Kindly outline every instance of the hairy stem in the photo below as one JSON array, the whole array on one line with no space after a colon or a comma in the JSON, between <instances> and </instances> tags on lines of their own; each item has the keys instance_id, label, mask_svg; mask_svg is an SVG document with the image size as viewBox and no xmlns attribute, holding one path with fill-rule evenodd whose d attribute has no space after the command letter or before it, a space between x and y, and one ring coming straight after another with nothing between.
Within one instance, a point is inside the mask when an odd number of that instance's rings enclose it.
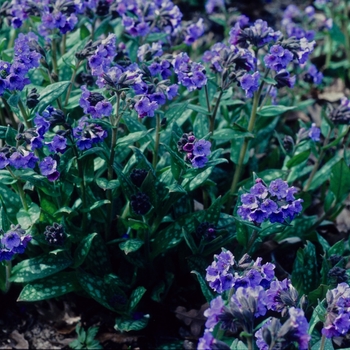
<instances>
[{"instance_id":1,"label":"hairy stem","mask_svg":"<svg viewBox=\"0 0 350 350\"><path fill-rule=\"evenodd\" d=\"M117 93L117 98L115 116L110 116L110 122L112 126L111 145L107 176L108 174L108 181L112 181L114 172L113 170L113 166L115 155L115 149L117 141L118 126L121 116L119 113L120 103L120 93ZM106 239L109 239L112 218L113 204L113 200L112 189L107 189L107 198L110 202L108 206L107 212L106 229Z\"/></svg>"},{"instance_id":2,"label":"hairy stem","mask_svg":"<svg viewBox=\"0 0 350 350\"><path fill-rule=\"evenodd\" d=\"M324 155L325 151L324 148L323 148L318 158L315 163L311 173L306 184L305 185L303 189L304 192L307 192L318 169L321 162L322 162ZM331 127L324 142L323 147L325 147L328 144L332 130Z\"/></svg>"},{"instance_id":3,"label":"hairy stem","mask_svg":"<svg viewBox=\"0 0 350 350\"><path fill-rule=\"evenodd\" d=\"M20 182L20 179L14 174L9 166L6 167L6 168L9 172L12 177L17 180L16 185L18 194L19 194L22 205L26 212L27 210L28 212L28 205L26 200L25 193L22 186Z\"/></svg>"},{"instance_id":4,"label":"hairy stem","mask_svg":"<svg viewBox=\"0 0 350 350\"><path fill-rule=\"evenodd\" d=\"M73 86L75 79L77 71L82 61L78 61L73 71L68 89L65 100L64 107L66 107L68 103Z\"/></svg>"},{"instance_id":5,"label":"hairy stem","mask_svg":"<svg viewBox=\"0 0 350 350\"><path fill-rule=\"evenodd\" d=\"M29 118L25 107L21 99L22 98L19 98L18 103L19 108L21 112L26 128L31 128L32 126L31 122L28 120Z\"/></svg>"},{"instance_id":6,"label":"hairy stem","mask_svg":"<svg viewBox=\"0 0 350 350\"><path fill-rule=\"evenodd\" d=\"M245 138L241 149L237 166L234 175L229 193L229 197L225 209L228 214L231 209L233 202L233 196L236 191L238 183L239 182L243 166L245 156L248 148L249 138ZM254 94L254 98L253 103L251 114L248 127L248 132L252 132L254 128L257 115L257 111L259 100L261 94L262 88L264 83L262 82L258 91Z\"/></svg>"},{"instance_id":7,"label":"hairy stem","mask_svg":"<svg viewBox=\"0 0 350 350\"><path fill-rule=\"evenodd\" d=\"M160 137L160 128L161 126L159 113L156 113L156 129L155 142L154 153L152 161L153 168L155 169L157 165L158 160L158 156Z\"/></svg>"},{"instance_id":8,"label":"hairy stem","mask_svg":"<svg viewBox=\"0 0 350 350\"><path fill-rule=\"evenodd\" d=\"M11 259L10 261L6 261L5 268L6 277L5 278L5 284L4 291L5 295L9 290L11 285L10 279L9 281L11 275L12 265Z\"/></svg>"},{"instance_id":9,"label":"hairy stem","mask_svg":"<svg viewBox=\"0 0 350 350\"><path fill-rule=\"evenodd\" d=\"M209 121L210 127L209 125L209 130L212 134L214 133L215 125L215 120L219 107L222 96L224 92L221 90L218 97L212 113L209 117Z\"/></svg>"},{"instance_id":10,"label":"hairy stem","mask_svg":"<svg viewBox=\"0 0 350 350\"><path fill-rule=\"evenodd\" d=\"M55 39L52 39L52 46L51 44L52 52L52 65L54 73L58 76L58 72L57 57L57 50L56 43Z\"/></svg>"}]
</instances>

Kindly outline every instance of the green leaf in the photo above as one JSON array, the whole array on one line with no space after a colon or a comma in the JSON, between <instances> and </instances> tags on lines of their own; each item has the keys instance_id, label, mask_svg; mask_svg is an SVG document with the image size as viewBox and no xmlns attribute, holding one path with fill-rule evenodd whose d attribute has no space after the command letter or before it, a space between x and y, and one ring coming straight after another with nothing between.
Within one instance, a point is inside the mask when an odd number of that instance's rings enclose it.
<instances>
[{"instance_id":1,"label":"green leaf","mask_svg":"<svg viewBox=\"0 0 350 350\"><path fill-rule=\"evenodd\" d=\"M333 23L332 27L329 31L330 36L334 42L338 42L338 43L346 45L345 44L345 36L340 27L335 23Z\"/></svg>"},{"instance_id":2,"label":"green leaf","mask_svg":"<svg viewBox=\"0 0 350 350\"><path fill-rule=\"evenodd\" d=\"M322 350L334 350L333 343L332 344L332 339L326 339L324 344L323 345ZM311 350L317 350L321 349L321 345L322 339L312 346ZM343 348L343 350L347 350L345 349Z\"/></svg>"},{"instance_id":3,"label":"green leaf","mask_svg":"<svg viewBox=\"0 0 350 350\"><path fill-rule=\"evenodd\" d=\"M24 209L20 209L16 216L17 218L18 224L20 224L23 229L27 229L34 225L39 219L41 210L39 206L37 204L33 203L29 206L28 211Z\"/></svg>"},{"instance_id":4,"label":"green leaf","mask_svg":"<svg viewBox=\"0 0 350 350\"><path fill-rule=\"evenodd\" d=\"M120 183L119 184L119 180L114 180L108 181L107 179L103 178L100 178L96 179L96 182L99 187L104 190L113 190L119 187Z\"/></svg>"},{"instance_id":5,"label":"green leaf","mask_svg":"<svg viewBox=\"0 0 350 350\"><path fill-rule=\"evenodd\" d=\"M166 113L165 114L165 118L167 118L167 122L169 123L173 120L177 120L181 117L185 110L187 110L188 106L188 102L183 102L185 103L173 104L172 104L168 107L170 107Z\"/></svg>"},{"instance_id":6,"label":"green leaf","mask_svg":"<svg viewBox=\"0 0 350 350\"><path fill-rule=\"evenodd\" d=\"M256 113L262 117L274 117L282 114L288 111L290 111L296 109L296 107L294 106L273 105L268 106L265 106Z\"/></svg>"},{"instance_id":7,"label":"green leaf","mask_svg":"<svg viewBox=\"0 0 350 350\"><path fill-rule=\"evenodd\" d=\"M309 188L309 192L321 186L324 182L328 180L331 174L331 171L332 167L342 159L342 157L338 152L334 157L329 160L322 168L318 170L314 178L313 179L311 184Z\"/></svg>"},{"instance_id":8,"label":"green leaf","mask_svg":"<svg viewBox=\"0 0 350 350\"><path fill-rule=\"evenodd\" d=\"M36 112L40 113L46 109L49 105L63 94L71 83L68 81L62 81L64 82L59 82L48 85L46 88L41 91L40 96L39 103L36 108Z\"/></svg>"},{"instance_id":9,"label":"green leaf","mask_svg":"<svg viewBox=\"0 0 350 350\"><path fill-rule=\"evenodd\" d=\"M147 325L149 321L150 316L146 313L141 319L135 320L123 318L117 318L115 321L115 327L114 325L115 330L123 332L136 331L144 329Z\"/></svg>"},{"instance_id":10,"label":"green leaf","mask_svg":"<svg viewBox=\"0 0 350 350\"><path fill-rule=\"evenodd\" d=\"M206 115L212 115L210 114L212 113L208 112L208 109L201 106L199 106L192 104L188 104L187 108L188 108L201 114Z\"/></svg>"},{"instance_id":11,"label":"green leaf","mask_svg":"<svg viewBox=\"0 0 350 350\"><path fill-rule=\"evenodd\" d=\"M145 294L146 290L147 289L142 286L138 287L132 292L132 293L129 300L128 307L128 311L130 312L134 310L136 308L144 294Z\"/></svg>"},{"instance_id":12,"label":"green leaf","mask_svg":"<svg viewBox=\"0 0 350 350\"><path fill-rule=\"evenodd\" d=\"M231 345L230 348L230 350L246 350L248 349L246 345L241 341L239 339L235 339Z\"/></svg>"},{"instance_id":13,"label":"green leaf","mask_svg":"<svg viewBox=\"0 0 350 350\"><path fill-rule=\"evenodd\" d=\"M253 134L246 131L236 130L229 128L225 128L214 132L216 133L214 133L211 137L211 139L217 140L223 142L230 141L234 139L241 138L249 137L250 138L254 138Z\"/></svg>"},{"instance_id":14,"label":"green leaf","mask_svg":"<svg viewBox=\"0 0 350 350\"><path fill-rule=\"evenodd\" d=\"M217 225L218 221L220 217L221 207L221 196L217 198L206 211L203 220L204 221Z\"/></svg>"},{"instance_id":15,"label":"green leaf","mask_svg":"<svg viewBox=\"0 0 350 350\"><path fill-rule=\"evenodd\" d=\"M6 274L6 264L4 263L2 264L0 264L0 291L1 291L5 292L7 287Z\"/></svg>"},{"instance_id":16,"label":"green leaf","mask_svg":"<svg viewBox=\"0 0 350 350\"><path fill-rule=\"evenodd\" d=\"M195 119L193 126L193 131L197 138L200 139L206 136L208 133L209 126L208 125L208 117L203 114L198 114Z\"/></svg>"},{"instance_id":17,"label":"green leaf","mask_svg":"<svg viewBox=\"0 0 350 350\"><path fill-rule=\"evenodd\" d=\"M249 235L249 231L247 225L242 222L237 220L236 223L237 235L236 237L238 242L241 246L245 247L248 245Z\"/></svg>"},{"instance_id":18,"label":"green leaf","mask_svg":"<svg viewBox=\"0 0 350 350\"><path fill-rule=\"evenodd\" d=\"M97 276L78 270L77 273L77 277L79 282L82 287L89 295L91 297L105 307L112 311L125 310L126 308L126 301L127 299L125 293L119 288L112 284L106 283L102 277Z\"/></svg>"},{"instance_id":19,"label":"green leaf","mask_svg":"<svg viewBox=\"0 0 350 350\"><path fill-rule=\"evenodd\" d=\"M125 242L120 243L119 246L120 249L123 250L126 255L132 252L139 250L144 243L145 242L139 239L130 239Z\"/></svg>"},{"instance_id":20,"label":"green leaf","mask_svg":"<svg viewBox=\"0 0 350 350\"><path fill-rule=\"evenodd\" d=\"M308 241L304 249L300 248L297 252L297 256L293 266L292 276L291 280L294 287L298 290L299 294L307 294L318 286L319 276L317 265L315 245Z\"/></svg>"},{"instance_id":21,"label":"green leaf","mask_svg":"<svg viewBox=\"0 0 350 350\"><path fill-rule=\"evenodd\" d=\"M212 172L214 168L212 167L210 167L200 173L192 180L191 181L189 185L189 190L192 191L201 186L208 178Z\"/></svg>"},{"instance_id":22,"label":"green leaf","mask_svg":"<svg viewBox=\"0 0 350 350\"><path fill-rule=\"evenodd\" d=\"M23 289L18 297L17 301L35 301L44 300L57 297L68 293L77 290L79 287L76 277L75 272L62 272L48 278L41 279L41 280L36 282L27 284Z\"/></svg>"},{"instance_id":23,"label":"green leaf","mask_svg":"<svg viewBox=\"0 0 350 350\"><path fill-rule=\"evenodd\" d=\"M195 274L197 278L201 288L202 292L208 303L212 300L213 300L215 296L208 286L207 282L205 280L202 275L198 272L193 270L191 273Z\"/></svg>"},{"instance_id":24,"label":"green leaf","mask_svg":"<svg viewBox=\"0 0 350 350\"><path fill-rule=\"evenodd\" d=\"M193 254L196 254L198 251L198 247L196 245L194 240L192 236L192 232L189 233L183 226L182 231L182 232L184 236L186 242L188 246L191 250Z\"/></svg>"},{"instance_id":25,"label":"green leaf","mask_svg":"<svg viewBox=\"0 0 350 350\"><path fill-rule=\"evenodd\" d=\"M329 249L327 253L327 257L330 257L332 255L338 255L342 256L344 253L345 248L345 244L343 240L343 239L336 243Z\"/></svg>"},{"instance_id":26,"label":"green leaf","mask_svg":"<svg viewBox=\"0 0 350 350\"><path fill-rule=\"evenodd\" d=\"M308 294L308 301L311 303L317 303L318 300L323 300L326 296L327 291L331 288L330 287L326 285L322 284L315 290L314 290Z\"/></svg>"},{"instance_id":27,"label":"green leaf","mask_svg":"<svg viewBox=\"0 0 350 350\"><path fill-rule=\"evenodd\" d=\"M53 251L48 254L33 258L22 261L13 267L11 274L10 281L18 283L22 283L29 282L49 276L61 271L72 264L72 260L68 257L66 253L61 251L59 252Z\"/></svg>"},{"instance_id":28,"label":"green leaf","mask_svg":"<svg viewBox=\"0 0 350 350\"><path fill-rule=\"evenodd\" d=\"M60 68L62 67L64 63L70 67L74 67L75 65L75 53L82 51L86 44L88 40L88 38L83 39L85 40L80 40L70 49L58 60L58 67Z\"/></svg>"},{"instance_id":29,"label":"green leaf","mask_svg":"<svg viewBox=\"0 0 350 350\"><path fill-rule=\"evenodd\" d=\"M83 212L91 212L91 211L100 207L107 204L110 204L110 201L108 200L101 200L97 201L89 207L85 209L80 210Z\"/></svg>"},{"instance_id":30,"label":"green leaf","mask_svg":"<svg viewBox=\"0 0 350 350\"><path fill-rule=\"evenodd\" d=\"M118 140L116 146L117 147L123 148L128 146L140 140L145 137L148 133L152 131L152 128L151 130L145 131L139 131L130 133L130 134L119 139Z\"/></svg>"},{"instance_id":31,"label":"green leaf","mask_svg":"<svg viewBox=\"0 0 350 350\"><path fill-rule=\"evenodd\" d=\"M5 136L5 140L7 144L12 146L16 146L16 142L17 131L8 125L7 127Z\"/></svg>"},{"instance_id":32,"label":"green leaf","mask_svg":"<svg viewBox=\"0 0 350 350\"><path fill-rule=\"evenodd\" d=\"M91 247L92 241L98 233L92 233L82 239L74 253L74 263L73 268L76 268L80 266L85 260L89 252Z\"/></svg>"},{"instance_id":33,"label":"green leaf","mask_svg":"<svg viewBox=\"0 0 350 350\"><path fill-rule=\"evenodd\" d=\"M307 159L308 159L311 152L311 150L309 149L304 151L303 151L295 155L288 161L286 165L289 169L301 163Z\"/></svg>"},{"instance_id":34,"label":"green leaf","mask_svg":"<svg viewBox=\"0 0 350 350\"><path fill-rule=\"evenodd\" d=\"M342 159L332 167L330 181L330 189L334 194L338 202L340 202L347 197L350 190L350 170L346 163L344 159Z\"/></svg>"},{"instance_id":35,"label":"green leaf","mask_svg":"<svg viewBox=\"0 0 350 350\"><path fill-rule=\"evenodd\" d=\"M90 250L85 260L85 262L89 268L94 274L103 276L111 272L111 266L108 251L105 243L101 236L102 235L96 235L91 244Z\"/></svg>"}]
</instances>

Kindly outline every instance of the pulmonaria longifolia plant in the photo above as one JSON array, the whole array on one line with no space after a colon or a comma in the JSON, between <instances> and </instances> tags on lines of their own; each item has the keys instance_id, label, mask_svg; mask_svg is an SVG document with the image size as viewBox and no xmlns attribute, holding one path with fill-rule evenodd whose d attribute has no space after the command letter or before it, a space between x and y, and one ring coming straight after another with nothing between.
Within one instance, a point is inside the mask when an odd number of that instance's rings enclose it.
<instances>
[{"instance_id":1,"label":"pulmonaria longifolia plant","mask_svg":"<svg viewBox=\"0 0 350 350\"><path fill-rule=\"evenodd\" d=\"M348 331L348 243L330 241L321 229L334 222L345 206L350 187L348 140L350 105L347 96L314 109L315 99L332 80L327 71L333 64L331 47L349 48L343 17L349 9L345 1L338 1L334 14L343 18L332 18L328 2L317 1L304 11L292 5L285 9L282 22L274 28L265 21L232 11L226 1L207 1L205 14L184 22L181 5L169 0L31 1L5 1L0 8L0 226L0 289L8 291L12 282L23 285L19 301L34 301L60 297L71 292L82 292L116 314L115 329L119 331L139 331L146 328L150 319L157 323L160 310L186 299L203 304L202 291L210 305L205 315L208 319L198 348L266 349L309 348L323 350L333 342L339 346L349 346ZM225 36L220 42L211 32L210 19L223 24ZM284 249L290 251L292 261L287 264L280 259ZM323 68L318 58L325 50L327 57ZM345 41L341 44L334 36L342 30ZM313 31L327 34L326 44ZM199 283L191 278L191 271L195 272ZM213 253L216 258L206 270ZM166 307L154 307L154 302Z\"/></svg>"}]
</instances>

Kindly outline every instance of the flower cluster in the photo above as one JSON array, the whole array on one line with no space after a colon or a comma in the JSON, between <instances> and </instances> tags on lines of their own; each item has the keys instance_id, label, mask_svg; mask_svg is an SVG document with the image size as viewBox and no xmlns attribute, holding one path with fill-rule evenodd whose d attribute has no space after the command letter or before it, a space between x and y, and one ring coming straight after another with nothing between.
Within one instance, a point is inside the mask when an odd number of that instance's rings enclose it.
<instances>
[{"instance_id":1,"label":"flower cluster","mask_svg":"<svg viewBox=\"0 0 350 350\"><path fill-rule=\"evenodd\" d=\"M77 127L73 128L73 135L76 141L76 144L79 149L82 150L90 149L94 144L102 142L107 136L107 133L100 125L88 122L88 117L81 117L77 126Z\"/></svg>"},{"instance_id":2,"label":"flower cluster","mask_svg":"<svg viewBox=\"0 0 350 350\"><path fill-rule=\"evenodd\" d=\"M337 107L329 106L328 116L329 118L334 124L339 125L346 124L344 125L349 125L350 123L350 100L345 97L343 97L340 102L341 103Z\"/></svg>"},{"instance_id":3,"label":"flower cluster","mask_svg":"<svg viewBox=\"0 0 350 350\"><path fill-rule=\"evenodd\" d=\"M254 22L254 25L243 27L242 29L242 21L238 21L235 25L230 31L229 43L232 45L236 45L240 47L247 48L251 45L260 48L273 41L275 41L281 36L281 32L275 31L270 27L268 26L267 22L259 19Z\"/></svg>"},{"instance_id":4,"label":"flower cluster","mask_svg":"<svg viewBox=\"0 0 350 350\"><path fill-rule=\"evenodd\" d=\"M135 195L131 196L130 204L133 211L138 215L143 215L147 214L152 207L152 205L150 201L150 198L144 193L140 192Z\"/></svg>"},{"instance_id":5,"label":"flower cluster","mask_svg":"<svg viewBox=\"0 0 350 350\"><path fill-rule=\"evenodd\" d=\"M36 164L39 159L33 153L28 151L22 147L17 148L10 146L6 145L6 146L0 148L0 170L8 166L11 166L16 169L34 168Z\"/></svg>"},{"instance_id":6,"label":"flower cluster","mask_svg":"<svg viewBox=\"0 0 350 350\"><path fill-rule=\"evenodd\" d=\"M294 195L298 190L294 187L289 187L286 181L279 179L272 181L269 186L265 185L261 179L257 179L255 185L250 189L249 193L243 194L241 198L242 205L237 210L238 215L244 219L252 222L257 225L259 225L268 219L272 223L284 223L292 221L302 210L302 199L295 199Z\"/></svg>"},{"instance_id":7,"label":"flower cluster","mask_svg":"<svg viewBox=\"0 0 350 350\"><path fill-rule=\"evenodd\" d=\"M179 82L189 90L187 91L192 91L198 89L200 89L207 84L207 78L205 72L204 66L199 63L191 61L188 55L182 52L177 55L173 60L172 63L174 70L177 75Z\"/></svg>"},{"instance_id":8,"label":"flower cluster","mask_svg":"<svg viewBox=\"0 0 350 350\"><path fill-rule=\"evenodd\" d=\"M208 158L211 152L210 147L211 149L211 143L208 141L202 139L198 141L191 131L191 133L185 134L184 133L178 142L178 148L179 152L186 152L186 158L191 161L193 168L201 168L205 166L208 161Z\"/></svg>"},{"instance_id":9,"label":"flower cluster","mask_svg":"<svg viewBox=\"0 0 350 350\"><path fill-rule=\"evenodd\" d=\"M328 338L343 336L349 334L350 328L350 286L346 283L340 283L337 287L333 289L328 291L326 296L327 306L327 313L326 318L322 332L323 335Z\"/></svg>"},{"instance_id":10,"label":"flower cluster","mask_svg":"<svg viewBox=\"0 0 350 350\"><path fill-rule=\"evenodd\" d=\"M245 287L249 286L251 287L262 286L266 287L270 285L270 283L274 277L274 270L275 266L271 263L261 264L262 259L258 258L255 262L247 255L244 255L240 261L236 262L233 255L230 251L223 250L219 255L214 255L214 261L206 270L206 279L209 283L210 287L216 292L221 293L232 288Z\"/></svg>"},{"instance_id":11,"label":"flower cluster","mask_svg":"<svg viewBox=\"0 0 350 350\"><path fill-rule=\"evenodd\" d=\"M288 317L282 325L279 319L275 318L269 318L265 324L255 333L256 341L257 345L260 350L268 350L272 344L274 344L274 348L285 349L292 344L297 343L300 350L307 350L311 338L308 334L308 329L309 325L305 316L303 310L291 306L288 311Z\"/></svg>"},{"instance_id":12,"label":"flower cluster","mask_svg":"<svg viewBox=\"0 0 350 350\"><path fill-rule=\"evenodd\" d=\"M273 344L280 344L282 349L291 344L298 343L300 349L307 349L310 338L308 334L308 324L302 310L298 308L299 297L297 292L288 278L280 282L275 276L274 270L275 266L271 263L261 264L262 259L258 257L255 262L246 254L237 263L230 251L223 250L219 255L215 255L213 264L208 267L206 278L212 288L217 292L231 291L231 293L224 293L211 301L210 306L203 314L207 317L205 334L199 341L198 349L212 349L218 346L219 341L213 337L212 331L219 325L221 330L235 333L241 329L251 334L255 326L255 319L266 315L268 311L277 312L281 315L280 319L268 317L262 328L255 333L259 349L266 350ZM225 300L228 294L229 300ZM280 320L284 320L283 325Z\"/></svg>"},{"instance_id":13,"label":"flower cluster","mask_svg":"<svg viewBox=\"0 0 350 350\"><path fill-rule=\"evenodd\" d=\"M51 226L47 226L44 232L45 240L51 245L59 246L63 246L65 242L66 238L66 234L64 231L63 226L57 223L53 223L53 225Z\"/></svg>"},{"instance_id":14,"label":"flower cluster","mask_svg":"<svg viewBox=\"0 0 350 350\"><path fill-rule=\"evenodd\" d=\"M90 92L85 85L80 88L83 92L79 101L80 106L83 108L84 113L89 114L94 118L101 118L105 116L109 116L112 112L113 108L110 102L103 97L102 94L95 92Z\"/></svg>"},{"instance_id":15,"label":"flower cluster","mask_svg":"<svg viewBox=\"0 0 350 350\"><path fill-rule=\"evenodd\" d=\"M35 49L38 45L38 37L34 33L30 32L27 35L20 33L14 44L14 58L12 64L8 62L0 60L0 95L2 95L6 89L10 91L14 91L16 90L21 91L24 87L30 83L30 81L26 76L30 69L38 67L40 63L41 54Z\"/></svg>"},{"instance_id":16,"label":"flower cluster","mask_svg":"<svg viewBox=\"0 0 350 350\"><path fill-rule=\"evenodd\" d=\"M56 31L62 34L66 34L68 32L73 30L78 21L77 15L81 13L83 9L82 2L79 1L75 2L55 0L34 1L32 2L17 0L13 0L11 9L8 11L13 28L18 28L22 26L23 22L33 15L39 17L41 20L38 28L39 34L47 38L48 36Z\"/></svg>"},{"instance_id":17,"label":"flower cluster","mask_svg":"<svg viewBox=\"0 0 350 350\"><path fill-rule=\"evenodd\" d=\"M25 230L22 229L20 225L11 225L10 230L5 233L1 239L0 252L0 262L6 260L11 260L15 254L23 254L28 244L32 238L31 236L26 234Z\"/></svg>"},{"instance_id":18,"label":"flower cluster","mask_svg":"<svg viewBox=\"0 0 350 350\"><path fill-rule=\"evenodd\" d=\"M137 37L139 36L144 37L152 33L157 33L161 32L171 34L179 29L181 24L182 14L179 8L170 0L158 0L154 1L148 0L144 1L140 0L135 0L130 2L124 1L116 8L119 15L122 16L123 24L127 33L133 37Z\"/></svg>"}]
</instances>

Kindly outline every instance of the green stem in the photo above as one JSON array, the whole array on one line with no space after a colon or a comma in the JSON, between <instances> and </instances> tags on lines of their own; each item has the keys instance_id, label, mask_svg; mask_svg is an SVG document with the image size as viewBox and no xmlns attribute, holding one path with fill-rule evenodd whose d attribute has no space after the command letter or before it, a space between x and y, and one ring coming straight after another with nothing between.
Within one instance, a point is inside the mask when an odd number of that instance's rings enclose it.
<instances>
[{"instance_id":1,"label":"green stem","mask_svg":"<svg viewBox=\"0 0 350 350\"><path fill-rule=\"evenodd\" d=\"M150 232L149 227L146 231L144 238L145 248L145 257L147 262L151 261L150 260ZM144 216L142 218L144 223L147 224L147 222Z\"/></svg>"},{"instance_id":2,"label":"green stem","mask_svg":"<svg viewBox=\"0 0 350 350\"><path fill-rule=\"evenodd\" d=\"M209 116L209 130L212 134L214 133L215 125L215 120L219 107L222 96L224 92L221 90L218 97L211 116Z\"/></svg>"},{"instance_id":3,"label":"green stem","mask_svg":"<svg viewBox=\"0 0 350 350\"><path fill-rule=\"evenodd\" d=\"M342 30L344 34L345 38L345 48L347 60L349 63L350 59L350 38L348 30L348 0L345 0L344 3L344 9L342 21ZM348 67L347 71L348 75L348 79L350 80L350 70Z\"/></svg>"},{"instance_id":4,"label":"green stem","mask_svg":"<svg viewBox=\"0 0 350 350\"><path fill-rule=\"evenodd\" d=\"M247 344L248 350L254 350L254 343L252 338L251 336L246 338L247 340Z\"/></svg>"},{"instance_id":5,"label":"green stem","mask_svg":"<svg viewBox=\"0 0 350 350\"><path fill-rule=\"evenodd\" d=\"M328 144L332 130L331 127L324 142L323 147L319 156L315 163L312 171L308 179L308 180L303 189L303 192L307 192L317 171L320 164L323 159L324 155L325 152L324 147Z\"/></svg>"},{"instance_id":6,"label":"green stem","mask_svg":"<svg viewBox=\"0 0 350 350\"><path fill-rule=\"evenodd\" d=\"M65 100L64 107L66 107L68 103L70 96L74 83L77 71L82 61L78 61L76 64L75 68L74 68L72 76L71 75L70 85L69 85Z\"/></svg>"},{"instance_id":7,"label":"green stem","mask_svg":"<svg viewBox=\"0 0 350 350\"><path fill-rule=\"evenodd\" d=\"M332 56L332 39L330 34L328 34L327 37L328 44L329 48L327 52L326 53L325 69L328 69L330 65Z\"/></svg>"},{"instance_id":8,"label":"green stem","mask_svg":"<svg viewBox=\"0 0 350 350\"><path fill-rule=\"evenodd\" d=\"M160 137L160 130L161 124L160 117L158 113L156 113L156 129L155 142L154 153L152 161L153 168L156 169L157 164L158 160L158 156Z\"/></svg>"},{"instance_id":9,"label":"green stem","mask_svg":"<svg viewBox=\"0 0 350 350\"><path fill-rule=\"evenodd\" d=\"M80 186L82 197L82 205L83 209L87 209L86 202L86 187L84 173L79 160L79 154L73 139L70 136L70 138L72 145L72 149L77 162L78 173L81 180ZM86 229L87 219L87 212L83 211L82 229L83 233Z\"/></svg>"},{"instance_id":10,"label":"green stem","mask_svg":"<svg viewBox=\"0 0 350 350\"><path fill-rule=\"evenodd\" d=\"M115 117L111 116L110 118L110 122L112 126L111 145L107 176L108 174L108 181L112 181L114 172L113 170L113 166L115 155L115 149L117 141L118 128L120 119L122 114L119 114L120 102L120 93L117 93L117 99ZM112 190L108 188L107 193L107 198L110 202L108 206L106 225L106 239L109 239L112 217L113 205L113 199Z\"/></svg>"},{"instance_id":11,"label":"green stem","mask_svg":"<svg viewBox=\"0 0 350 350\"><path fill-rule=\"evenodd\" d=\"M62 40L61 52L61 56L63 56L66 52L66 44L67 36L68 35L64 34Z\"/></svg>"},{"instance_id":12,"label":"green stem","mask_svg":"<svg viewBox=\"0 0 350 350\"><path fill-rule=\"evenodd\" d=\"M255 242L259 235L258 236L258 231L254 230L252 233L252 234L248 242L247 247L247 254L252 254L251 250Z\"/></svg>"},{"instance_id":13,"label":"green stem","mask_svg":"<svg viewBox=\"0 0 350 350\"><path fill-rule=\"evenodd\" d=\"M9 281L11 274L12 267L12 263L11 261L7 261L5 267L5 274L6 272L5 283L4 291L5 295L9 290L11 285L10 279Z\"/></svg>"},{"instance_id":14,"label":"green stem","mask_svg":"<svg viewBox=\"0 0 350 350\"><path fill-rule=\"evenodd\" d=\"M6 168L9 172L12 177L17 180L16 184L17 190L21 200L22 205L26 212L27 210L28 212L28 205L25 197L25 193L22 186L20 182L20 178L19 178L14 174L9 166L6 167Z\"/></svg>"},{"instance_id":15,"label":"green stem","mask_svg":"<svg viewBox=\"0 0 350 350\"><path fill-rule=\"evenodd\" d=\"M56 40L54 39L52 39L51 47L52 49L52 65L54 73L58 76L58 72L57 57L57 53Z\"/></svg>"},{"instance_id":16,"label":"green stem","mask_svg":"<svg viewBox=\"0 0 350 350\"><path fill-rule=\"evenodd\" d=\"M326 337L323 335L322 335L320 347L320 350L324 350L325 348Z\"/></svg>"},{"instance_id":17,"label":"green stem","mask_svg":"<svg viewBox=\"0 0 350 350\"><path fill-rule=\"evenodd\" d=\"M231 209L233 202L233 196L236 191L238 183L239 182L247 149L248 148L249 138L245 138L241 149L238 162L232 182L231 187L229 193L229 197L225 209L228 214ZM248 132L252 132L254 128L257 115L257 111L259 100L264 82L262 82L260 86L258 91L254 94L254 98L253 103L251 114L248 127Z\"/></svg>"},{"instance_id":18,"label":"green stem","mask_svg":"<svg viewBox=\"0 0 350 350\"><path fill-rule=\"evenodd\" d=\"M21 112L24 122L24 123L27 128L31 128L32 126L31 122L28 120L29 118L26 110L21 98L19 98L18 103L19 108Z\"/></svg>"}]
</instances>

